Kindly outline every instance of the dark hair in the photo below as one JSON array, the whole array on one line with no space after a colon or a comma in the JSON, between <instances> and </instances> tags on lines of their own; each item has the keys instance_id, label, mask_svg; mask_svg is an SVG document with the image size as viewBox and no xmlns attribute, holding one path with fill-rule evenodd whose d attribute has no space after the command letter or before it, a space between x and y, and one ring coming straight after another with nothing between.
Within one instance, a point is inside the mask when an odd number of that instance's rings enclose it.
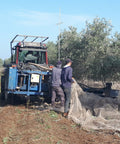
<instances>
[{"instance_id":1,"label":"dark hair","mask_svg":"<svg viewBox=\"0 0 120 144\"><path fill-rule=\"evenodd\" d=\"M57 65L61 65L62 63L63 62L59 61L55 64Z\"/></svg>"},{"instance_id":2,"label":"dark hair","mask_svg":"<svg viewBox=\"0 0 120 144\"><path fill-rule=\"evenodd\" d=\"M67 63L72 62L72 60L68 58L67 60L66 58L66 64L69 64Z\"/></svg>"}]
</instances>

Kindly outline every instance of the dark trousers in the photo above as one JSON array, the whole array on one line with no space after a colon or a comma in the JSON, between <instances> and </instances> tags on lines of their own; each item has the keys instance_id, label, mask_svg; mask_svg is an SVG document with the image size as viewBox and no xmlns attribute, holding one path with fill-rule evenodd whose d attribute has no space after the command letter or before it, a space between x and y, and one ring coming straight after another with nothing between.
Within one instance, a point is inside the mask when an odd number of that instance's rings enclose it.
<instances>
[{"instance_id":1,"label":"dark trousers","mask_svg":"<svg viewBox=\"0 0 120 144\"><path fill-rule=\"evenodd\" d=\"M64 90L65 98L65 103L64 112L67 113L68 112L70 107L71 93L71 87L68 88L64 87L63 90Z\"/></svg>"},{"instance_id":2,"label":"dark trousers","mask_svg":"<svg viewBox=\"0 0 120 144\"><path fill-rule=\"evenodd\" d=\"M59 86L56 87L52 86L52 99L51 99L53 107L55 104L56 95L60 96L61 100L61 106L64 106L64 100L65 102L64 98L64 94L63 89Z\"/></svg>"}]
</instances>

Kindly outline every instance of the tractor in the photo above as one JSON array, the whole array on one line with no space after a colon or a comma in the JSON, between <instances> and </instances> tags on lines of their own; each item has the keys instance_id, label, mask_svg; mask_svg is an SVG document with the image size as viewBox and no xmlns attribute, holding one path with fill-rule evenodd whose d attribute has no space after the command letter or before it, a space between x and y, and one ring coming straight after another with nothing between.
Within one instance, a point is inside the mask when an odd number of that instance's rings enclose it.
<instances>
[{"instance_id":1,"label":"tractor","mask_svg":"<svg viewBox=\"0 0 120 144\"><path fill-rule=\"evenodd\" d=\"M10 43L11 51L11 63L9 67L7 67L1 79L2 98L5 99L6 102L10 101L14 102L15 97L19 96L20 97L25 97L29 100L31 96L37 97L38 96L42 96L46 98L50 98L50 91L51 73L51 69L48 65L47 48L45 44L44 43L48 38L49 37L38 36L20 35L16 35L12 40Z\"/></svg>"}]
</instances>

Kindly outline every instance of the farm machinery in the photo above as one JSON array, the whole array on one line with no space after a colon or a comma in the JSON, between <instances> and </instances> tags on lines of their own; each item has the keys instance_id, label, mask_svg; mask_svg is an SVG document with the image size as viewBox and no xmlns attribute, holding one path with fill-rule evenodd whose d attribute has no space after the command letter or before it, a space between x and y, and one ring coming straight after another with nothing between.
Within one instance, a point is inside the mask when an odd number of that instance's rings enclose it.
<instances>
[{"instance_id":1,"label":"farm machinery","mask_svg":"<svg viewBox=\"0 0 120 144\"><path fill-rule=\"evenodd\" d=\"M12 99L13 102L14 100L14 98L19 95L20 96L24 96L28 99L30 99L30 96L43 96L46 98L50 97L50 84L51 74L51 70L48 65L47 48L45 44L43 43L49 38L47 37L36 36L20 35L16 35L12 40L10 43L11 49L11 64L5 71L4 76L2 76L2 81L1 86L3 94L2 95L6 102L7 102Z\"/></svg>"}]
</instances>

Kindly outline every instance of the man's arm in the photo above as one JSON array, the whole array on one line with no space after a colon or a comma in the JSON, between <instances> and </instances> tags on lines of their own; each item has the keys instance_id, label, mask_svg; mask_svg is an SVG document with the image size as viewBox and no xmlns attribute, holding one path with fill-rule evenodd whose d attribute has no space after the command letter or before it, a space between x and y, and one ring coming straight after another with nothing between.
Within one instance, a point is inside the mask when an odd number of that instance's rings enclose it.
<instances>
[{"instance_id":1,"label":"man's arm","mask_svg":"<svg viewBox=\"0 0 120 144\"><path fill-rule=\"evenodd\" d=\"M74 82L72 78L72 68L70 68L68 72L68 81L72 83L73 82Z\"/></svg>"}]
</instances>

